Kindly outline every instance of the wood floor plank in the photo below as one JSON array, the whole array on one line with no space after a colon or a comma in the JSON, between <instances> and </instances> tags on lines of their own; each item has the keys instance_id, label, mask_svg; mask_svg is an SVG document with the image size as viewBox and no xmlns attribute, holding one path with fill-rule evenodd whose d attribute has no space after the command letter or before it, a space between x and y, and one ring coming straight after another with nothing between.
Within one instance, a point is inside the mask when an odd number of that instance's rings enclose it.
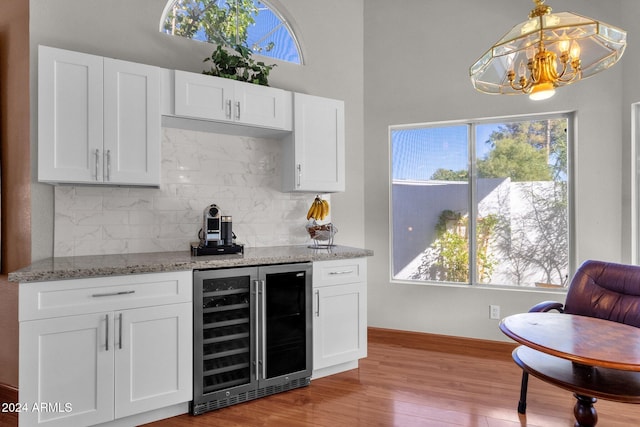
<instances>
[{"instance_id":1,"label":"wood floor plank","mask_svg":"<svg viewBox=\"0 0 640 427\"><path fill-rule=\"evenodd\" d=\"M575 400L570 393L531 377L529 384L528 409L525 417L517 413L521 371L511 359L512 344L372 328L369 332L368 358L362 360L358 369L312 381L310 386L196 416L183 415L149 424L146 427L203 427L207 426L250 427L344 427L374 426L423 427L570 427L574 426L573 407ZM601 427L627 427L640 424L640 406L599 400L596 404Z\"/></svg>"}]
</instances>

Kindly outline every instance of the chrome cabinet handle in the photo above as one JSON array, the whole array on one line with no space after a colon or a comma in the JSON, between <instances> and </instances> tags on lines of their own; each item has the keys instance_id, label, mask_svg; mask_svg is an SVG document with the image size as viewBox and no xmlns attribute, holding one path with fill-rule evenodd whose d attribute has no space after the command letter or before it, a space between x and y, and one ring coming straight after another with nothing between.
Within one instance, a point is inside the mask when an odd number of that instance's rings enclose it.
<instances>
[{"instance_id":1,"label":"chrome cabinet handle","mask_svg":"<svg viewBox=\"0 0 640 427\"><path fill-rule=\"evenodd\" d=\"M119 349L122 349L122 328L123 324L122 313L120 313L119 316Z\"/></svg>"},{"instance_id":2,"label":"chrome cabinet handle","mask_svg":"<svg viewBox=\"0 0 640 427\"><path fill-rule=\"evenodd\" d=\"M109 316L110 315L106 314L106 323L105 334L106 338L105 345L105 350L108 351L109 351Z\"/></svg>"},{"instance_id":3,"label":"chrome cabinet handle","mask_svg":"<svg viewBox=\"0 0 640 427\"><path fill-rule=\"evenodd\" d=\"M98 181L99 181L99 149L96 149L95 152L95 180Z\"/></svg>"},{"instance_id":4,"label":"chrome cabinet handle","mask_svg":"<svg viewBox=\"0 0 640 427\"><path fill-rule=\"evenodd\" d=\"M110 150L107 150L106 153L106 180L109 181L110 181L111 163L111 161Z\"/></svg>"},{"instance_id":5,"label":"chrome cabinet handle","mask_svg":"<svg viewBox=\"0 0 640 427\"><path fill-rule=\"evenodd\" d=\"M134 294L135 292L135 290L126 290L128 291L123 291L107 293L92 294L92 297L101 297L114 296L123 295Z\"/></svg>"},{"instance_id":6,"label":"chrome cabinet handle","mask_svg":"<svg viewBox=\"0 0 640 427\"><path fill-rule=\"evenodd\" d=\"M261 290L260 295L261 293L260 301L262 321L262 327L261 336L263 337L262 348L262 355L261 359L259 363L262 367L262 379L266 379L266 306L265 302L266 298L265 293L266 293L265 286L265 280L260 280Z\"/></svg>"},{"instance_id":7,"label":"chrome cabinet handle","mask_svg":"<svg viewBox=\"0 0 640 427\"><path fill-rule=\"evenodd\" d=\"M333 271L329 272L329 275L337 275L350 274L354 273L354 270L345 270L341 271Z\"/></svg>"},{"instance_id":8,"label":"chrome cabinet handle","mask_svg":"<svg viewBox=\"0 0 640 427\"><path fill-rule=\"evenodd\" d=\"M233 118L231 116L232 113L231 110L231 99L230 99L226 100L225 116L229 119Z\"/></svg>"},{"instance_id":9,"label":"chrome cabinet handle","mask_svg":"<svg viewBox=\"0 0 640 427\"><path fill-rule=\"evenodd\" d=\"M302 167L300 163L297 166L297 182L296 186L299 187L301 186L301 183Z\"/></svg>"},{"instance_id":10,"label":"chrome cabinet handle","mask_svg":"<svg viewBox=\"0 0 640 427\"><path fill-rule=\"evenodd\" d=\"M255 279L254 284L255 293L254 291L256 304L255 305L255 353L255 358L254 362L255 366L255 378L257 382L259 379L259 370L258 357L257 353L259 348L259 332L258 334L259 326L259 321L257 305L259 289L259 281Z\"/></svg>"},{"instance_id":11,"label":"chrome cabinet handle","mask_svg":"<svg viewBox=\"0 0 640 427\"><path fill-rule=\"evenodd\" d=\"M236 119L238 120L240 119L241 111L240 107L240 103L238 100L235 105L236 105Z\"/></svg>"},{"instance_id":12,"label":"chrome cabinet handle","mask_svg":"<svg viewBox=\"0 0 640 427\"><path fill-rule=\"evenodd\" d=\"M319 317L320 309L320 301L319 290L316 290L315 295L316 293L316 311L315 313L316 317Z\"/></svg>"}]
</instances>

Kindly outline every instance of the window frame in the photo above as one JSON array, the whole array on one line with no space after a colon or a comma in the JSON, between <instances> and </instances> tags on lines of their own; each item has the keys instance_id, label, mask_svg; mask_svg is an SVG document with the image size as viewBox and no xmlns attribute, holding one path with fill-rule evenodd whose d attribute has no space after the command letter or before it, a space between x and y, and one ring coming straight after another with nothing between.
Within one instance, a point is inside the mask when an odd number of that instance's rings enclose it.
<instances>
[{"instance_id":1,"label":"window frame","mask_svg":"<svg viewBox=\"0 0 640 427\"><path fill-rule=\"evenodd\" d=\"M294 62L275 57L266 56L252 50L251 49L252 55L260 58L266 61L270 61L274 60L301 66L305 66L305 59L299 39L290 21L281 10L282 6L278 4L278 7L268 0L257 0L269 9L281 22L287 30L296 49L299 59L299 63ZM175 0L167 0L160 18L159 25L159 32L172 37L179 37L200 43L213 44L209 42L167 33L164 29L166 18ZM237 41L237 32L236 34L236 43Z\"/></svg>"},{"instance_id":2,"label":"window frame","mask_svg":"<svg viewBox=\"0 0 640 427\"><path fill-rule=\"evenodd\" d=\"M260 2L266 5L271 11L275 15L280 19L283 24L287 29L293 41L299 56L300 62L296 64L297 63L282 60L282 59L270 57L265 56L258 53L253 53L256 55L269 60L275 59L281 61L290 63L301 66L305 65L305 61L302 49L297 35L289 21L284 15L279 8L273 5L271 1L265 0L260 0Z\"/></svg>"},{"instance_id":3,"label":"window frame","mask_svg":"<svg viewBox=\"0 0 640 427\"><path fill-rule=\"evenodd\" d=\"M549 112L504 116L485 118L401 124L388 126L388 181L389 249L389 280L391 284L402 285L433 286L452 288L465 288L499 290L508 290L522 292L566 293L568 287L555 289L513 285L477 283L476 262L469 261L469 282L465 283L428 280L410 280L394 278L394 250L393 185L393 155L392 132L396 130L458 126L466 125L468 129L468 150L469 192L468 196L469 210L469 218L475 218L477 214L477 183L476 132L475 128L479 125L496 124L520 121L535 121L562 118L567 119L567 220L568 265L569 283L575 272L577 267L575 237L576 220L575 215L575 184L576 178L575 155L577 139L577 115L575 111ZM469 254L476 254L476 221L470 221L469 228Z\"/></svg>"}]
</instances>

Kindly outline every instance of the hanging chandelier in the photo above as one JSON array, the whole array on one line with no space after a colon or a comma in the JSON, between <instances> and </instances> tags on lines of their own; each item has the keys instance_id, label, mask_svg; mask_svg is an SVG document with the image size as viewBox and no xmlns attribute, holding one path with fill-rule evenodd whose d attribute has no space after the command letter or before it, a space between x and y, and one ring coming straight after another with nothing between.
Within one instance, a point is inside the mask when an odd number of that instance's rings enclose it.
<instances>
[{"instance_id":1,"label":"hanging chandelier","mask_svg":"<svg viewBox=\"0 0 640 427\"><path fill-rule=\"evenodd\" d=\"M622 56L626 46L626 31L598 21L569 12L551 13L551 7L544 4L545 0L533 0L536 6L530 13L528 20L517 25L491 48L474 64L470 67L471 82L478 91L489 94L528 94L531 99L536 100L546 99L554 95L555 88L567 85L588 77L608 68L617 62Z\"/></svg>"}]
</instances>

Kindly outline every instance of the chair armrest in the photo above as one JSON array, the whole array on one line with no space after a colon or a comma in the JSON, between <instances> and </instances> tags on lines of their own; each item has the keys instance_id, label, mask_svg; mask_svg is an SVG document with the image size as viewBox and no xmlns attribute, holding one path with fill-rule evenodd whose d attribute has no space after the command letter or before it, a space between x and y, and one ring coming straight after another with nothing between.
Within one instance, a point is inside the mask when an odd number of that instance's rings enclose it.
<instances>
[{"instance_id":1,"label":"chair armrest","mask_svg":"<svg viewBox=\"0 0 640 427\"><path fill-rule=\"evenodd\" d=\"M565 312L563 304L558 302L552 301L544 301L533 306L528 312L547 312L552 310L556 310L561 313Z\"/></svg>"}]
</instances>

